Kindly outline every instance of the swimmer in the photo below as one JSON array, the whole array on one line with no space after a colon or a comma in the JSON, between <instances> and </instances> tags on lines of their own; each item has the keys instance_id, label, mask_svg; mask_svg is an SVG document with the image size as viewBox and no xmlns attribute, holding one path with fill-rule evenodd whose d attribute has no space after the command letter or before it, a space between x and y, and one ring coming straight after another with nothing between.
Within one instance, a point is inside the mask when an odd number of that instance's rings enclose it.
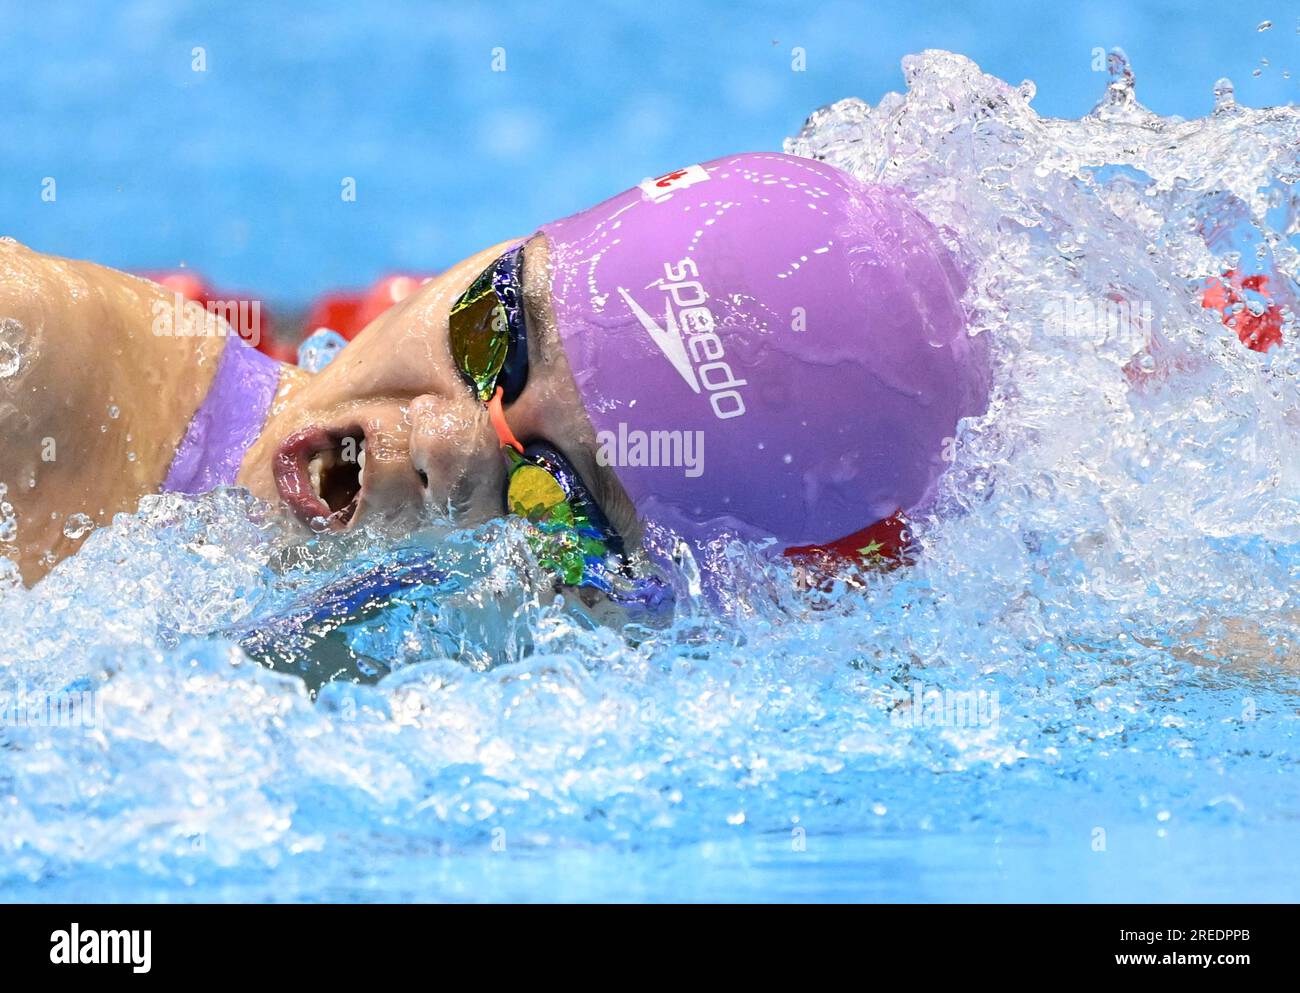
<instances>
[{"instance_id":1,"label":"swimmer","mask_svg":"<svg viewBox=\"0 0 1300 993\"><path fill-rule=\"evenodd\" d=\"M151 493L239 485L284 510L305 531L343 531L365 526L406 533L437 517L466 527L510 512L526 517L552 542L541 547L564 585L627 593L626 562L643 551L653 561L688 548L708 582L719 570L724 538L753 541L782 554L873 554L906 514L929 500L959 420L984 409L988 379L978 341L966 335L962 276L934 228L898 190L867 185L826 164L773 152L729 156L650 179L588 210L484 249L446 270L373 321L318 374L276 363L192 311L167 319L174 297L149 281L91 264L46 256L9 241L0 246L0 413L5 425L0 474L15 525L1 550L32 583L79 544L64 525L80 513L99 526Z\"/></svg>"}]
</instances>

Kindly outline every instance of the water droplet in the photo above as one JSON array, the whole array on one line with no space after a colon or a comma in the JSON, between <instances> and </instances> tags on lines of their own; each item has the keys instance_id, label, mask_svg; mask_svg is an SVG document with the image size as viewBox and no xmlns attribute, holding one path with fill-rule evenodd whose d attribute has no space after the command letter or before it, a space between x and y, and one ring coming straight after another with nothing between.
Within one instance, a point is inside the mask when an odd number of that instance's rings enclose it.
<instances>
[{"instance_id":1,"label":"water droplet","mask_svg":"<svg viewBox=\"0 0 1300 993\"><path fill-rule=\"evenodd\" d=\"M1214 96L1215 100L1214 111L1215 115L1230 112L1236 109L1234 85L1230 79L1222 77L1214 85Z\"/></svg>"},{"instance_id":2,"label":"water droplet","mask_svg":"<svg viewBox=\"0 0 1300 993\"><path fill-rule=\"evenodd\" d=\"M120 410L118 406L114 404L110 404L108 407L108 416L112 419L117 419L120 415Z\"/></svg>"},{"instance_id":3,"label":"water droplet","mask_svg":"<svg viewBox=\"0 0 1300 993\"><path fill-rule=\"evenodd\" d=\"M310 334L298 347L298 366L309 372L318 372L332 362L347 344L346 339L336 331L322 327Z\"/></svg>"},{"instance_id":4,"label":"water droplet","mask_svg":"<svg viewBox=\"0 0 1300 993\"><path fill-rule=\"evenodd\" d=\"M1107 60L1108 71L1112 79L1126 81L1131 87L1134 77L1126 53L1120 48L1114 48L1108 53Z\"/></svg>"},{"instance_id":5,"label":"water droplet","mask_svg":"<svg viewBox=\"0 0 1300 993\"><path fill-rule=\"evenodd\" d=\"M783 462L787 465L792 463L794 457L788 453L783 456Z\"/></svg>"},{"instance_id":6,"label":"water droplet","mask_svg":"<svg viewBox=\"0 0 1300 993\"><path fill-rule=\"evenodd\" d=\"M63 529L63 533L66 538L73 540L78 540L84 537L94 526L93 520L87 515L83 513L75 513L66 518Z\"/></svg>"},{"instance_id":7,"label":"water droplet","mask_svg":"<svg viewBox=\"0 0 1300 993\"><path fill-rule=\"evenodd\" d=\"M22 323L10 317L0 322L0 378L11 378L19 372L26 354L26 331Z\"/></svg>"},{"instance_id":8,"label":"water droplet","mask_svg":"<svg viewBox=\"0 0 1300 993\"><path fill-rule=\"evenodd\" d=\"M673 557L686 581L688 590L691 596L700 596L702 591L701 576L699 566L689 545L686 541L679 539L675 545Z\"/></svg>"},{"instance_id":9,"label":"water droplet","mask_svg":"<svg viewBox=\"0 0 1300 993\"><path fill-rule=\"evenodd\" d=\"M0 591L16 591L22 588L22 577L15 562L7 558L0 558Z\"/></svg>"},{"instance_id":10,"label":"water droplet","mask_svg":"<svg viewBox=\"0 0 1300 993\"><path fill-rule=\"evenodd\" d=\"M4 484L0 484L0 543L13 543L17 537L17 517L11 504L2 499L8 489Z\"/></svg>"},{"instance_id":11,"label":"water droplet","mask_svg":"<svg viewBox=\"0 0 1300 993\"><path fill-rule=\"evenodd\" d=\"M1273 22L1270 20L1263 20L1257 27L1257 32L1263 32L1269 30L1273 27Z\"/></svg>"},{"instance_id":12,"label":"water droplet","mask_svg":"<svg viewBox=\"0 0 1300 993\"><path fill-rule=\"evenodd\" d=\"M1092 117L1104 119L1121 119L1135 121L1155 116L1139 103L1136 96L1136 78L1125 52L1119 48L1112 48L1107 57L1107 63L1110 79L1106 92L1091 113Z\"/></svg>"},{"instance_id":13,"label":"water droplet","mask_svg":"<svg viewBox=\"0 0 1300 993\"><path fill-rule=\"evenodd\" d=\"M127 460L130 462L135 462L137 458L136 453L132 452L127 452Z\"/></svg>"}]
</instances>

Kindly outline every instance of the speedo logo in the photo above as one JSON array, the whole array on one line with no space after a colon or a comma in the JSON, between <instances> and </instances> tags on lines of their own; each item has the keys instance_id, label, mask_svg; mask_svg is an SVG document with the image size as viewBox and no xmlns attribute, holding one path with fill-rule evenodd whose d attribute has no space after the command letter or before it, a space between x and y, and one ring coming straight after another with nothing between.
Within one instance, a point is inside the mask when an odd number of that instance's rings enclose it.
<instances>
[{"instance_id":1,"label":"speedo logo","mask_svg":"<svg viewBox=\"0 0 1300 993\"><path fill-rule=\"evenodd\" d=\"M699 280L695 262L687 257L676 264L664 263L665 281L658 287L665 294L663 324L638 304L624 287L617 290L651 339L694 393L706 392L715 416L723 420L741 416L747 411L740 389L748 384L745 379L736 379L727 361L721 338L716 334L713 314L707 305L708 296Z\"/></svg>"}]
</instances>

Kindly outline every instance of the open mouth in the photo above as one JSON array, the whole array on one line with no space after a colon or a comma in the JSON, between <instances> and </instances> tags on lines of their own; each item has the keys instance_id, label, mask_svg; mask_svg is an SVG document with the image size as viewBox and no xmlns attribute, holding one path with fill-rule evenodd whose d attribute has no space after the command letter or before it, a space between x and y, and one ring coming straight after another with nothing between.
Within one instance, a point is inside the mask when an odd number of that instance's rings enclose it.
<instances>
[{"instance_id":1,"label":"open mouth","mask_svg":"<svg viewBox=\"0 0 1300 993\"><path fill-rule=\"evenodd\" d=\"M281 446L276 456L274 473L278 490L283 501L303 523L315 530L342 530L353 520L364 492L365 433L359 426L334 432L323 428L309 428L290 436Z\"/></svg>"}]
</instances>

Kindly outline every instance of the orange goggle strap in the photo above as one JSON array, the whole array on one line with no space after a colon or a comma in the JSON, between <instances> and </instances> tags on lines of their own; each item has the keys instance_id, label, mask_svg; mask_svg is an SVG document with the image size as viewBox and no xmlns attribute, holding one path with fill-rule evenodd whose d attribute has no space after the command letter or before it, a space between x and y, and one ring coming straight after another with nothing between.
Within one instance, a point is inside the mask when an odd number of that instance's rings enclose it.
<instances>
[{"instance_id":1,"label":"orange goggle strap","mask_svg":"<svg viewBox=\"0 0 1300 993\"><path fill-rule=\"evenodd\" d=\"M524 447L514 435L505 418L503 406L504 387L497 386L494 395L486 404L491 423L502 446L512 448L521 455L524 451Z\"/></svg>"}]
</instances>

